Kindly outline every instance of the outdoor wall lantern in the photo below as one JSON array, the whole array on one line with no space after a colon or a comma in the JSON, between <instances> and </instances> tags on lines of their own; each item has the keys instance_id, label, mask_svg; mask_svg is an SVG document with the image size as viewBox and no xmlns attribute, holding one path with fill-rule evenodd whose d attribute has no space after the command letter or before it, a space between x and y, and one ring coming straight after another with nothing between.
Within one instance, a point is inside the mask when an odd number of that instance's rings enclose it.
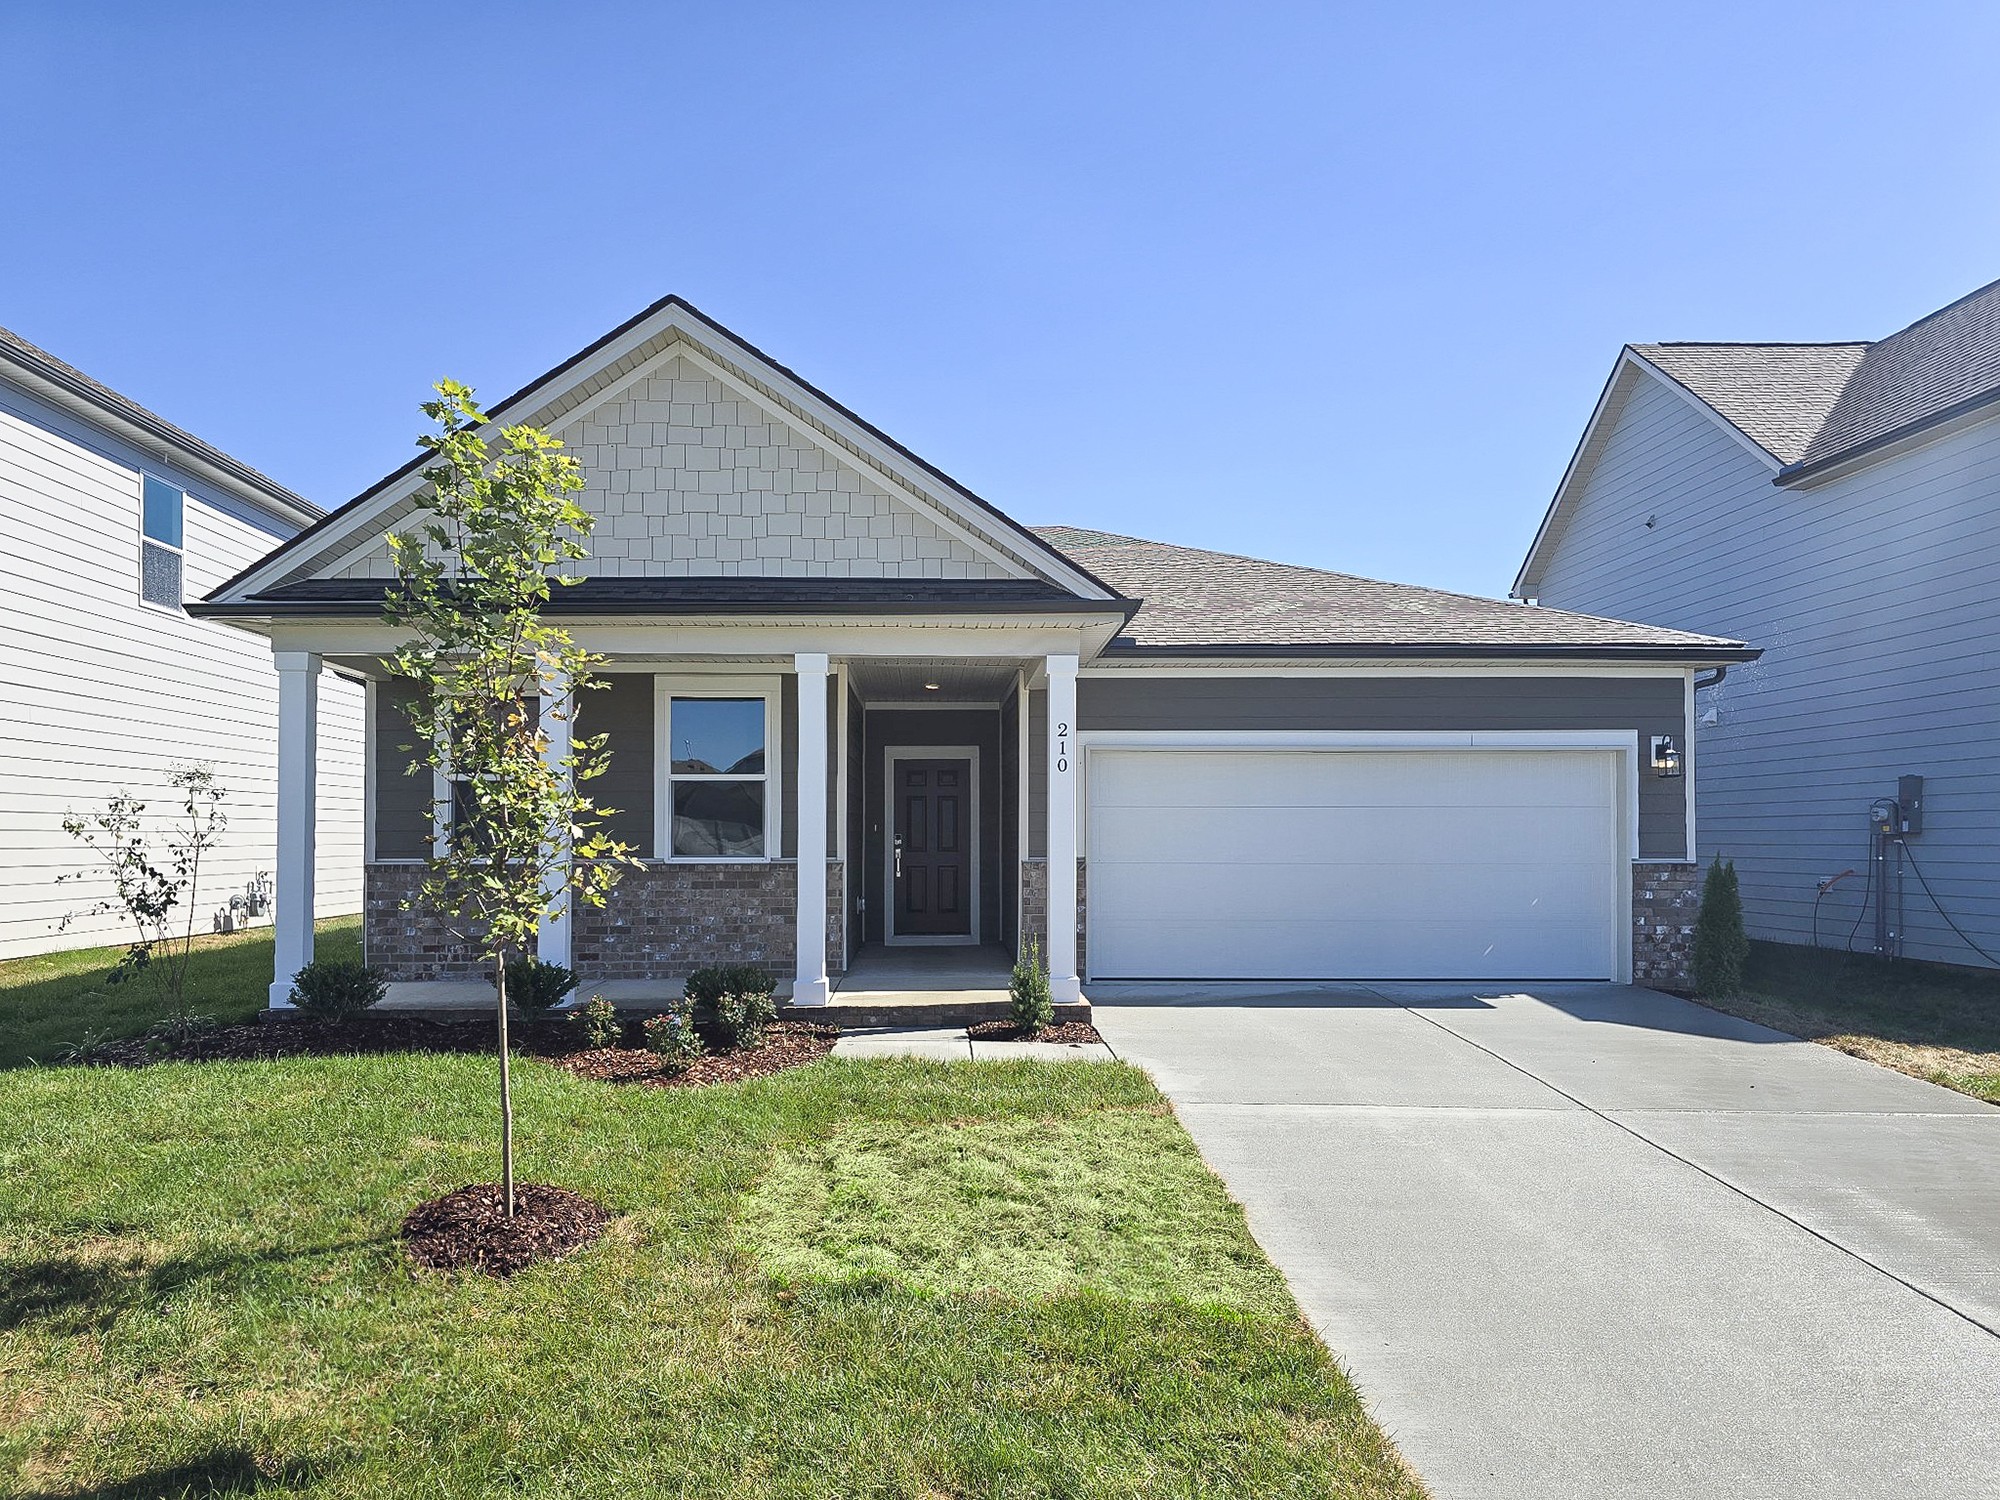
<instances>
[{"instance_id":1,"label":"outdoor wall lantern","mask_svg":"<svg viewBox=\"0 0 2000 1500\"><path fill-rule=\"evenodd\" d=\"M1659 777L1669 779L1682 776L1682 753L1672 736L1654 736L1651 741L1652 753L1652 767Z\"/></svg>"}]
</instances>

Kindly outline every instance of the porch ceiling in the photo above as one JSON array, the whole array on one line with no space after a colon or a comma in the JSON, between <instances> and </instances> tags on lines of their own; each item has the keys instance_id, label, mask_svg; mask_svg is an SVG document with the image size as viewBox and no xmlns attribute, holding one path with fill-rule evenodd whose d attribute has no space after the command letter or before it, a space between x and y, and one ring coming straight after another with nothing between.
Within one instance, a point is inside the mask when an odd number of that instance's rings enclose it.
<instances>
[{"instance_id":1,"label":"porch ceiling","mask_svg":"<svg viewBox=\"0 0 2000 1500\"><path fill-rule=\"evenodd\" d=\"M872 658L850 660L848 674L864 704L961 702L987 704L1000 702L1011 691L1017 670L1026 663L1003 659L969 660Z\"/></svg>"}]
</instances>

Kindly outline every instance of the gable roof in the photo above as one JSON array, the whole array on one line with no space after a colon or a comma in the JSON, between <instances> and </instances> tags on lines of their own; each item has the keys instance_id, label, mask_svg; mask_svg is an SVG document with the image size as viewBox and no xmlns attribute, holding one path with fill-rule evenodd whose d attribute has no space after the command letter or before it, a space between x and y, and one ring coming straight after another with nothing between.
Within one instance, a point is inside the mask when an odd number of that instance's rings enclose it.
<instances>
[{"instance_id":1,"label":"gable roof","mask_svg":"<svg viewBox=\"0 0 2000 1500\"><path fill-rule=\"evenodd\" d=\"M670 293L486 410L492 426L529 421L550 427L592 397L628 378L633 371L673 348L711 360L718 368L762 393L832 443L894 483L918 504L976 530L1031 572L1060 584L1079 598L1114 599L1113 590L1041 541L1033 532L679 296ZM209 604L229 604L299 577L364 536L376 535L416 508L429 455L421 452L282 546L223 583L208 596Z\"/></svg>"},{"instance_id":2,"label":"gable roof","mask_svg":"<svg viewBox=\"0 0 2000 1500\"><path fill-rule=\"evenodd\" d=\"M1685 396L1772 467L1774 485L1800 485L2000 403L2000 282L1996 280L1880 341L1833 343L1681 342L1625 345L1512 586L1515 596L1532 597L1539 585L1540 562L1560 534L1571 494L1586 480L1637 379L1650 375Z\"/></svg>"},{"instance_id":3,"label":"gable roof","mask_svg":"<svg viewBox=\"0 0 2000 1500\"><path fill-rule=\"evenodd\" d=\"M34 395L143 449L165 449L200 477L214 481L236 496L295 524L311 523L323 514L321 508L239 460L159 416L8 329L0 328L0 375L10 378Z\"/></svg>"},{"instance_id":4,"label":"gable roof","mask_svg":"<svg viewBox=\"0 0 2000 1500\"><path fill-rule=\"evenodd\" d=\"M1719 662L1754 658L1758 653L1737 641L1164 543L1069 526L1036 527L1041 536L1141 603L1104 655L1231 656L1258 655L1432 658L1503 657L1577 658Z\"/></svg>"},{"instance_id":5,"label":"gable roof","mask_svg":"<svg viewBox=\"0 0 2000 1500\"><path fill-rule=\"evenodd\" d=\"M1822 427L1870 346L1864 343L1810 344L1668 343L1631 345L1632 350L1672 378L1782 464L1800 460Z\"/></svg>"}]
</instances>

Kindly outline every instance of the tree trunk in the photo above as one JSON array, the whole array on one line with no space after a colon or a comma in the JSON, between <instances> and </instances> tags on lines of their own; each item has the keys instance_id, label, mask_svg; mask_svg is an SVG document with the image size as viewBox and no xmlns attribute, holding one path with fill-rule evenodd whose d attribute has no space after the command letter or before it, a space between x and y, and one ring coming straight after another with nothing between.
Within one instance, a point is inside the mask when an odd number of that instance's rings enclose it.
<instances>
[{"instance_id":1,"label":"tree trunk","mask_svg":"<svg viewBox=\"0 0 2000 1500\"><path fill-rule=\"evenodd\" d=\"M515 1212L515 1191L508 1007L505 979L505 954L497 951L494 956L497 1003L501 1125L501 1143L503 1162L503 1196L505 1216L512 1219Z\"/></svg>"}]
</instances>

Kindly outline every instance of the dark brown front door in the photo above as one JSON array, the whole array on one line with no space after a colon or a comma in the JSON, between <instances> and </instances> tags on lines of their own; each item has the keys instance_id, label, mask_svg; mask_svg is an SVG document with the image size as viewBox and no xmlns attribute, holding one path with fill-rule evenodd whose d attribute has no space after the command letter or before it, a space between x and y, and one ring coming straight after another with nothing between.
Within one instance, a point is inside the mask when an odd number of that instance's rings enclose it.
<instances>
[{"instance_id":1,"label":"dark brown front door","mask_svg":"<svg viewBox=\"0 0 2000 1500\"><path fill-rule=\"evenodd\" d=\"M895 812L891 855L894 895L894 936L971 936L972 865L970 847L970 761L946 760L899 760L894 763Z\"/></svg>"}]
</instances>

